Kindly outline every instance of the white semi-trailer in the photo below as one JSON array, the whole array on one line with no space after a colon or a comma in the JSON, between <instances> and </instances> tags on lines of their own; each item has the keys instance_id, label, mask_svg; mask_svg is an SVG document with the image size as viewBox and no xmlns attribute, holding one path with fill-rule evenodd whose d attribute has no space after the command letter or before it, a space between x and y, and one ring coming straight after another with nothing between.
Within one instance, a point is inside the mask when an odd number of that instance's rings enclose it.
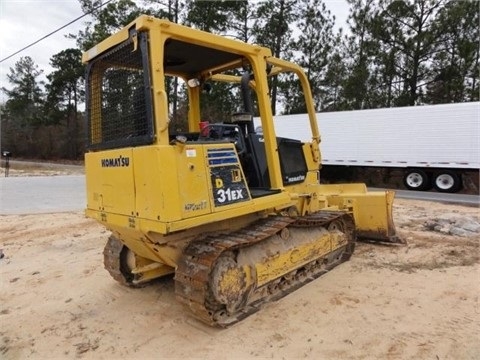
<instances>
[{"instance_id":1,"label":"white semi-trailer","mask_svg":"<svg viewBox=\"0 0 480 360\"><path fill-rule=\"evenodd\" d=\"M475 183L478 190L478 182L480 163L480 102L475 102L464 103L349 111L318 113L317 118L321 136L322 165L329 168L333 166L352 167L400 168L404 171L403 178L406 188L413 190L427 190L433 187L442 192L456 192L462 188L463 182ZM308 120L305 114L275 116L277 136L293 138L304 141L309 140L310 133Z\"/></svg>"}]
</instances>

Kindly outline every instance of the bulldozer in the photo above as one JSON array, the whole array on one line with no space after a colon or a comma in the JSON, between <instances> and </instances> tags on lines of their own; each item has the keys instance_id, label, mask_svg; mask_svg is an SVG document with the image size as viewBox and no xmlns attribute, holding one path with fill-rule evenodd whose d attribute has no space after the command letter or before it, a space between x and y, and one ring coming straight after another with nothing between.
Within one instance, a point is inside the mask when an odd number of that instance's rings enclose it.
<instances>
[{"instance_id":1,"label":"bulldozer","mask_svg":"<svg viewBox=\"0 0 480 360\"><path fill-rule=\"evenodd\" d=\"M394 193L390 191L369 192L364 184L324 184L320 182L321 165L320 136L308 78L300 66L273 56L268 48L187 27L162 19L143 15L84 53L82 59L86 66L86 101L88 148L85 157L87 199L86 216L95 219L112 232L104 248L104 266L115 280L126 286L139 287L154 279L173 274L176 299L198 319L211 326L226 327L254 313L266 303L277 300L320 276L351 257L357 238L398 243L392 216ZM279 76L293 76L297 81L307 109L312 136L310 142L276 137L269 88L272 79ZM202 102L211 87L221 83L230 84L229 89L238 102L233 113L225 114L225 118L204 120ZM185 129L175 130L170 125L171 103L169 87L176 78L186 95ZM256 131L254 116L258 118L262 131Z\"/></svg>"}]
</instances>

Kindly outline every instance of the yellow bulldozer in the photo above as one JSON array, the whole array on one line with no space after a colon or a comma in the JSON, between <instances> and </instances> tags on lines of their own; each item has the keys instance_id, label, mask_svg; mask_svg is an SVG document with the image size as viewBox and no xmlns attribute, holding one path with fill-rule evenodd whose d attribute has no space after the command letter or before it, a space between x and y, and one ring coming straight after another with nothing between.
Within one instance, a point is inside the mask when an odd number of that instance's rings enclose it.
<instances>
[{"instance_id":1,"label":"yellow bulldozer","mask_svg":"<svg viewBox=\"0 0 480 360\"><path fill-rule=\"evenodd\" d=\"M269 49L190 28L144 15L83 54L83 62L87 64L86 95L88 126L88 151L85 156L87 197L86 215L100 222L112 233L104 249L104 265L114 279L127 286L139 286L153 279L174 273L176 298L197 318L210 325L224 327L236 322L259 309L262 304L282 297L351 258L357 237L398 243L392 218L393 193L388 191L368 192L364 184L325 185L320 183L321 154L319 132L309 84L305 73L298 65L273 57ZM294 76L301 86L312 132L311 143L276 136L269 94L269 83L275 76ZM237 112L207 123L202 116L202 100L210 88L219 82L230 84L229 90L238 99ZM183 131L174 131L169 128L171 108L168 87L175 78L184 86L188 107L185 117L189 127ZM253 119L254 115L259 117L262 133L256 133Z\"/></svg>"}]
</instances>

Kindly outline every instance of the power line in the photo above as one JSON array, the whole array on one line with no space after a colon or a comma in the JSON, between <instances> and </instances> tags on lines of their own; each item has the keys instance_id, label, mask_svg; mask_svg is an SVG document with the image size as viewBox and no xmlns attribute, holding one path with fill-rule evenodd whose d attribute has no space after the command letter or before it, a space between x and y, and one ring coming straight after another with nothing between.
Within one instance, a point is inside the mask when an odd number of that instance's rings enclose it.
<instances>
[{"instance_id":1,"label":"power line","mask_svg":"<svg viewBox=\"0 0 480 360\"><path fill-rule=\"evenodd\" d=\"M107 1L94 8L88 12L80 16L66 24L48 34L28 45L24 47L12 54L0 60L0 63L7 60L12 57L25 50L29 48L43 40L58 32L59 31L72 24L86 16L91 14L98 9L112 1L113 0L107 0Z\"/></svg>"}]
</instances>

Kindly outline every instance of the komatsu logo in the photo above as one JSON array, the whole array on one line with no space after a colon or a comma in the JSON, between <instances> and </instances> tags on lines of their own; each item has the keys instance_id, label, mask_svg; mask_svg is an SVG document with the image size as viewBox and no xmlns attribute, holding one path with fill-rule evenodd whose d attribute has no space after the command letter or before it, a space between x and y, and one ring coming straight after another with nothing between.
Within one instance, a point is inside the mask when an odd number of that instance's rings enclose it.
<instances>
[{"instance_id":1,"label":"komatsu logo","mask_svg":"<svg viewBox=\"0 0 480 360\"><path fill-rule=\"evenodd\" d=\"M305 176L303 175L297 175L299 176L291 177L287 177L287 182L294 182L301 181L305 180Z\"/></svg>"},{"instance_id":2,"label":"komatsu logo","mask_svg":"<svg viewBox=\"0 0 480 360\"><path fill-rule=\"evenodd\" d=\"M129 165L129 158L127 157L120 156L117 158L115 158L101 159L101 166L104 167L128 167Z\"/></svg>"}]
</instances>

